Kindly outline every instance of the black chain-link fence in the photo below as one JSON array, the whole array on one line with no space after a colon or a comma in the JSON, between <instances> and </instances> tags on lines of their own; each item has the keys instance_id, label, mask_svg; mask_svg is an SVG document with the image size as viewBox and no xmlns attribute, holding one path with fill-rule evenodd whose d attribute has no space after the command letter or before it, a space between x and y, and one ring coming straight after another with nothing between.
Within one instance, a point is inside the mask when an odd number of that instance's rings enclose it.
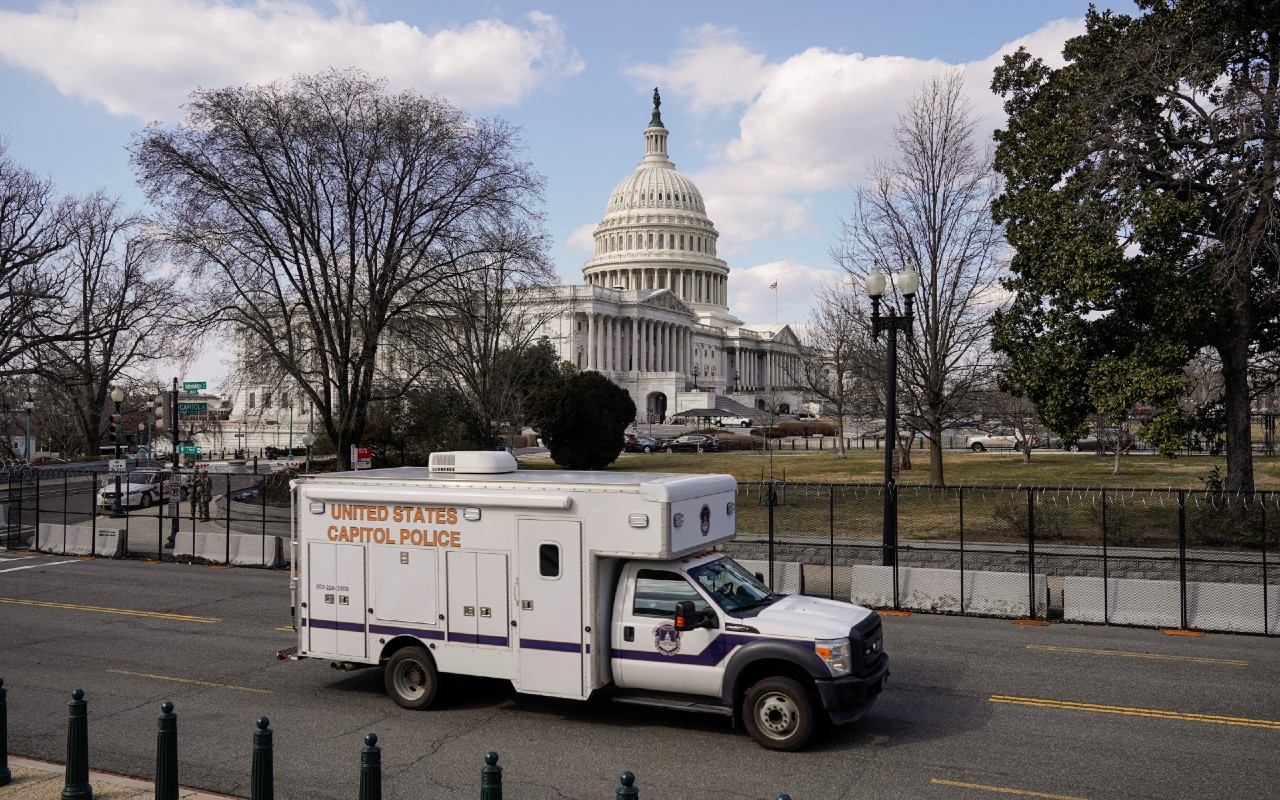
<instances>
[{"instance_id":1,"label":"black chain-link fence","mask_svg":"<svg viewBox=\"0 0 1280 800\"><path fill-rule=\"evenodd\" d=\"M885 547L883 484L809 484L757 482L738 485L738 538L725 549L765 577L775 589L904 610L1276 635L1280 630L1280 493L1233 494L1183 490L1090 490L1025 487L897 487L898 545Z\"/></svg>"}]
</instances>

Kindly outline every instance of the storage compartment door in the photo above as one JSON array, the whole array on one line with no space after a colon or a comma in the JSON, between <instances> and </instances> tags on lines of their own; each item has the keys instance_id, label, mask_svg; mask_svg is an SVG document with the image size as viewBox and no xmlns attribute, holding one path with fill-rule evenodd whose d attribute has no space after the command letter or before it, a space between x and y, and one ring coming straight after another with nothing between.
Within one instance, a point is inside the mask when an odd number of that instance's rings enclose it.
<instances>
[{"instance_id":1,"label":"storage compartment door","mask_svg":"<svg viewBox=\"0 0 1280 800\"><path fill-rule=\"evenodd\" d=\"M448 551L446 555L447 579L447 635L450 642L473 644L478 642L477 575L477 553L467 551Z\"/></svg>"},{"instance_id":2,"label":"storage compartment door","mask_svg":"<svg viewBox=\"0 0 1280 800\"><path fill-rule=\"evenodd\" d=\"M477 553L477 640L480 644L506 648L510 647L511 634L508 598L510 590L507 555L500 553Z\"/></svg>"},{"instance_id":3,"label":"storage compartment door","mask_svg":"<svg viewBox=\"0 0 1280 800\"><path fill-rule=\"evenodd\" d=\"M365 550L364 546L313 542L308 544L309 581L308 608L309 652L364 659L367 650L365 599Z\"/></svg>"},{"instance_id":4,"label":"storage compartment door","mask_svg":"<svg viewBox=\"0 0 1280 800\"><path fill-rule=\"evenodd\" d=\"M434 627L438 626L437 590L437 551L433 548L413 548L377 547L372 552L374 578L372 582L374 619Z\"/></svg>"},{"instance_id":5,"label":"storage compartment door","mask_svg":"<svg viewBox=\"0 0 1280 800\"><path fill-rule=\"evenodd\" d=\"M583 675L585 652L582 616L583 587L580 522L565 520L519 520L519 584L518 635L520 651L518 687L520 691L556 696L580 698L584 696Z\"/></svg>"}]
</instances>

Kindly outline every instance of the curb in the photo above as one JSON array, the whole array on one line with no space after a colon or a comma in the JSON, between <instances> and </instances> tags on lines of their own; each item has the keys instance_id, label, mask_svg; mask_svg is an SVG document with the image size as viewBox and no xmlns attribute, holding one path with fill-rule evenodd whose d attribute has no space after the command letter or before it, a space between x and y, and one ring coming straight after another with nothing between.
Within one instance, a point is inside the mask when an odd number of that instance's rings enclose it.
<instances>
[{"instance_id":1,"label":"curb","mask_svg":"<svg viewBox=\"0 0 1280 800\"><path fill-rule=\"evenodd\" d=\"M14 781L5 787L4 793L16 800L57 800L63 787L65 765L10 755L9 762ZM125 798L154 796L155 786L152 781L97 771L89 771L89 783L94 789L94 796ZM244 800L235 796L212 793L186 787L179 787L179 800ZM111 787L119 791L103 791L104 787ZM34 774L29 777L22 775L23 770Z\"/></svg>"}]
</instances>

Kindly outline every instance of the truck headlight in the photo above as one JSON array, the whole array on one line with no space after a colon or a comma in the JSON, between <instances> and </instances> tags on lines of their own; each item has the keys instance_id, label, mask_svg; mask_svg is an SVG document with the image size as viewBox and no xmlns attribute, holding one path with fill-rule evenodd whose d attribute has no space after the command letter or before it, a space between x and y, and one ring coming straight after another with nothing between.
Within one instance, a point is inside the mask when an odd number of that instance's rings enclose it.
<instances>
[{"instance_id":1,"label":"truck headlight","mask_svg":"<svg viewBox=\"0 0 1280 800\"><path fill-rule=\"evenodd\" d=\"M841 639L819 640L815 641L815 651L828 667L834 677L840 677L851 673L851 657L850 642L846 637Z\"/></svg>"}]
</instances>

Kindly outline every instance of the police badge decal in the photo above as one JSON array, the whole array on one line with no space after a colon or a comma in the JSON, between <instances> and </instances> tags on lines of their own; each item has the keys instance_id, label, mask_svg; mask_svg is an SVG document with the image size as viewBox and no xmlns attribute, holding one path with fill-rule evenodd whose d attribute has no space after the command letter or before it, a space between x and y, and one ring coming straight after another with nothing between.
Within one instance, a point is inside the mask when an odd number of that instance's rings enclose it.
<instances>
[{"instance_id":1,"label":"police badge decal","mask_svg":"<svg viewBox=\"0 0 1280 800\"><path fill-rule=\"evenodd\" d=\"M676 630L673 622L664 622L654 628L654 642L655 648L661 655L674 656L680 649L680 632Z\"/></svg>"}]
</instances>

